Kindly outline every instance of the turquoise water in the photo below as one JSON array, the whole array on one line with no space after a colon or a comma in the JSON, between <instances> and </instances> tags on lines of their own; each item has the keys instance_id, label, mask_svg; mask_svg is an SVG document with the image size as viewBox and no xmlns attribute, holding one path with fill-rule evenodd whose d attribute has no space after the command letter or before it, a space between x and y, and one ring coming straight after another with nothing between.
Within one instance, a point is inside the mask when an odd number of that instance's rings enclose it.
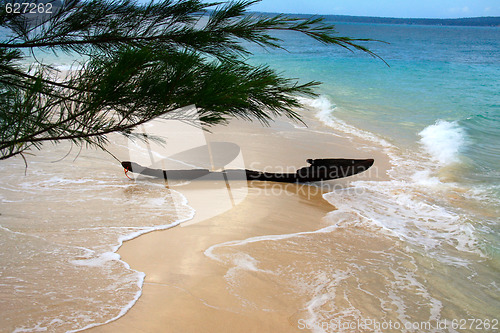
<instances>
[{"instance_id":1,"label":"turquoise water","mask_svg":"<svg viewBox=\"0 0 500 333\"><path fill-rule=\"evenodd\" d=\"M330 192L324 197L337 208L331 222L346 228L376 226L400 240L415 266L406 273L415 277L431 297L420 304L439 304L431 312L439 318L453 319L467 317L492 319L499 313L500 213L500 28L348 24L336 24L339 35L380 40L388 43L371 42L366 44L391 66L360 52L352 53L334 46L326 46L294 33L279 34L289 52L252 48L251 62L268 64L288 76L298 78L301 82L315 80L323 82L318 91L322 96L309 102L318 118L328 125L371 140L387 152L394 167L389 173L390 180L382 182L355 182L348 189ZM329 320L326 306L320 306L311 318L314 323ZM404 301L401 306L411 319L420 307ZM357 308L365 316L384 316L392 311L377 314ZM393 291L403 299L416 297L400 291ZM380 264L375 271L382 271L390 265L390 261ZM393 282L396 286L401 281L395 276ZM329 293L322 293L317 297L327 297ZM364 279L360 272L358 279Z\"/></svg>"},{"instance_id":2,"label":"turquoise water","mask_svg":"<svg viewBox=\"0 0 500 333\"><path fill-rule=\"evenodd\" d=\"M256 63L266 63L289 76L298 78L302 81L315 80L323 82L318 92L331 103L331 114L353 126L374 133L417 159L431 156L426 161L435 164L434 172L439 173L445 166L452 169L452 181L466 187L470 193L481 194L474 203L476 211L486 207L489 213L479 217L481 225L489 225L484 237L498 240L490 245L498 251L500 186L500 28L484 27L455 27L364 24L343 23L335 25L340 36L376 39L387 43L376 42L364 43L373 51L383 58L390 66L365 54L357 52L352 53L334 46L326 46L294 33L282 33L277 35L284 40L284 45L290 52L252 48L254 53L250 60Z\"/></svg>"},{"instance_id":3,"label":"turquoise water","mask_svg":"<svg viewBox=\"0 0 500 333\"><path fill-rule=\"evenodd\" d=\"M360 53L351 53L334 46L324 46L297 34L282 34L286 48L291 52L269 51L273 56L256 48L252 61L269 63L273 67L301 80L317 80L324 83L318 91L329 98L337 107L336 112L338 117L360 127L382 135L403 146L411 146L420 139L418 133L438 120L457 121L466 132L468 139L461 151L463 156L474 160L475 171L481 173L487 169L498 181L500 162L500 79L500 28L408 26L399 25L337 24L338 35L381 40L388 43L364 43L390 64L388 68L382 62Z\"/></svg>"}]
</instances>

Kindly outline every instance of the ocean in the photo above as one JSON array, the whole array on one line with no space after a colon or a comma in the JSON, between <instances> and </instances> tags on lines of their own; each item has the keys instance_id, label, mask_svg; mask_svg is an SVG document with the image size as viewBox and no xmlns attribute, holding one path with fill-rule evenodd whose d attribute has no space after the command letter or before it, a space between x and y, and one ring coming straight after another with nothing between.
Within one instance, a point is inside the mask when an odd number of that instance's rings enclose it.
<instances>
[{"instance_id":1,"label":"ocean","mask_svg":"<svg viewBox=\"0 0 500 333\"><path fill-rule=\"evenodd\" d=\"M390 157L392 166L386 181L358 181L323 195L335 208L325 218L331 223L323 229L300 234L278 235L222 244L206 250L206 257L252 269L253 274L267 274L290 284L282 288L307 299L295 320L296 325L316 332L393 331L421 332L462 331L492 332L500 330L500 82L500 28L427 26L341 23L336 25L339 35L380 40L366 44L391 66L365 54L323 45L296 33L277 33L289 52L252 47L248 62L268 65L302 82L313 80L322 82L317 99L303 99L303 112L337 131L372 141L374 149L382 150ZM154 181L132 182L116 176L116 163L104 152L71 150L69 145L47 146L48 154L28 158L29 166L25 171L22 159L1 162L0 197L1 286L2 331L74 331L108 322L124 314L140 296L144 274L129 267L115 252L123 241L151 231L170 228L190 219L195 213L175 187L166 194L164 185ZM273 252L290 254L294 262L275 263ZM228 275L228 285L236 290L246 287ZM61 69L69 68L72 59L56 59ZM115 150L127 144L116 139ZM55 163L70 151L70 155L63 162ZM358 245L341 241L359 239ZM78 168L71 162L78 156Z\"/></svg>"},{"instance_id":2,"label":"ocean","mask_svg":"<svg viewBox=\"0 0 500 333\"><path fill-rule=\"evenodd\" d=\"M315 80L323 82L319 90L320 98L306 101L322 122L352 135L370 139L389 155L394 166L389 173L391 180L383 182L355 182L348 188L326 194L324 198L338 208L331 216L332 222L343 228L359 226L384 232L400 240L406 248L404 254L414 267L402 273L388 261L367 265L362 269L389 270L393 281L365 288L363 279L348 276L361 271L359 262L330 276L323 276L320 284L327 292L316 292L311 301L310 327L317 332L332 331L332 327L317 325L340 319L345 320L383 318L389 314L352 305L332 306L336 288L345 292L343 303L352 300L342 285L346 283L373 296L386 285L386 294L379 299L380 304L397 304L397 320L403 322L457 320L497 321L500 308L500 282L498 272L500 265L500 28L341 23L336 25L339 35L383 41L363 43L390 65L364 54L316 43L298 34L288 33L278 34L289 52L255 49L250 61L257 63L266 63L289 76L298 78L302 81ZM400 291L414 289L421 299L412 301ZM428 306L428 315L415 314L413 301L419 304L417 310ZM468 331L498 331L480 326L467 327Z\"/></svg>"},{"instance_id":3,"label":"ocean","mask_svg":"<svg viewBox=\"0 0 500 333\"><path fill-rule=\"evenodd\" d=\"M309 104L317 109L317 117L329 125L336 127L349 126L349 130L360 136L368 135L393 153L395 179L416 183L427 183L438 188L455 188L463 191L464 201L474 216L471 224L481 236L478 241L482 251L497 258L499 254L498 224L500 197L500 65L500 29L488 27L465 27L421 26L343 23L336 25L339 35L379 40L387 43L363 43L384 59L390 66L359 52L352 53L335 47L321 45L297 34L282 34L288 52L255 50L251 60L260 63L265 62L289 76L307 80L317 80L323 83L319 89L321 96ZM448 202L443 205L451 209L454 205Z\"/></svg>"}]
</instances>

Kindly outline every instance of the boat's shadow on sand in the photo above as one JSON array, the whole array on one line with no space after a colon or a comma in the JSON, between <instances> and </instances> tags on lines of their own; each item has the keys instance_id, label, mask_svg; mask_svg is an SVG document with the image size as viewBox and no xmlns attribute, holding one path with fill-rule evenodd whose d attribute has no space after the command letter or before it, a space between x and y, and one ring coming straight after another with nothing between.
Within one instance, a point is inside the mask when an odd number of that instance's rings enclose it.
<instances>
[{"instance_id":1,"label":"boat's shadow on sand","mask_svg":"<svg viewBox=\"0 0 500 333\"><path fill-rule=\"evenodd\" d=\"M321 207L327 211L336 210L322 197L326 193L331 192L333 185L342 186L334 181L309 183L283 183L267 181L257 181L235 180L231 181L217 180L195 180L187 182L169 181L156 178L140 179L136 180L135 186L125 188L125 195L128 199L133 200L146 195L162 195L162 204L175 207L178 212L185 211L187 205L194 210L194 219L182 223L182 225L194 224L217 216L242 206L254 211L262 208L256 202L266 202L278 206L285 205L290 202L294 202L298 206L303 205ZM155 184L156 190L150 192L151 183ZM164 192L157 187L159 185L164 186Z\"/></svg>"}]
</instances>

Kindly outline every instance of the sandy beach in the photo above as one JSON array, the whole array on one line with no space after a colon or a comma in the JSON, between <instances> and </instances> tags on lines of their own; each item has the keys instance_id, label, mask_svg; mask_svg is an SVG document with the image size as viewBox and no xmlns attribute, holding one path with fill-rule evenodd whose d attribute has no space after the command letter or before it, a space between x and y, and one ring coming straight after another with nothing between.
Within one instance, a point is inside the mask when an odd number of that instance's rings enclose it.
<instances>
[{"instance_id":1,"label":"sandy beach","mask_svg":"<svg viewBox=\"0 0 500 333\"><path fill-rule=\"evenodd\" d=\"M299 293L292 293L289 288L290 281L280 280L278 275L268 278L258 273L266 272L251 258L244 255L233 255L229 265L210 254L222 252L215 247L224 243L251 239L249 246L257 253L265 256L266 247L260 246L258 239L266 236L313 232L325 228L331 228L331 223L324 220L327 214L336 209L321 197L325 191L320 184L315 186L253 181L240 186L248 186L247 196L242 202L226 212L206 220L197 221L197 213L189 226L180 226L164 231L153 232L124 243L118 253L133 269L146 273L142 296L126 315L116 321L88 330L99 332L283 332L300 331L297 320L303 316L307 299ZM281 118L265 128L259 124L235 120L228 126L216 126L207 137L209 141L227 141L239 144L247 167L256 169L260 164L269 171L284 166L297 168L306 165L305 158L375 158L375 165L371 171L349 178L328 182L322 186L346 186L351 180L385 178L385 171L389 167L388 158L379 152L362 150L368 143L342 136L311 118L307 120L308 128ZM294 259L292 255L284 253L268 259L277 263ZM211 209L216 202L207 198L205 207L193 207L197 212ZM182 193L184 188L178 187L178 191ZM353 241L343 238L344 243ZM204 185L190 184L199 187ZM244 290L238 287L244 285Z\"/></svg>"}]
</instances>

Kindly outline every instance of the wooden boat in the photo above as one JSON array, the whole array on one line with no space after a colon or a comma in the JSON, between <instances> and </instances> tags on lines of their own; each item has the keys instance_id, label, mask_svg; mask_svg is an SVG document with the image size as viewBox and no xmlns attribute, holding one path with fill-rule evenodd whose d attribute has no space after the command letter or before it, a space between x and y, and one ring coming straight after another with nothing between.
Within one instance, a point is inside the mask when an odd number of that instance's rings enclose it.
<instances>
[{"instance_id":1,"label":"wooden boat","mask_svg":"<svg viewBox=\"0 0 500 333\"><path fill-rule=\"evenodd\" d=\"M299 169L294 173L276 173L266 172L244 169L231 169L220 171L211 171L207 169L175 170L170 170L154 169L142 166L134 162L127 161L121 162L126 171L160 178L175 180L193 180L202 177L207 180L212 179L220 179L221 174L226 179L236 180L241 179L241 180L268 181L292 183L300 183L330 180L342 178L354 175L365 171L373 165L374 159L308 159L307 161L310 165Z\"/></svg>"}]
</instances>

